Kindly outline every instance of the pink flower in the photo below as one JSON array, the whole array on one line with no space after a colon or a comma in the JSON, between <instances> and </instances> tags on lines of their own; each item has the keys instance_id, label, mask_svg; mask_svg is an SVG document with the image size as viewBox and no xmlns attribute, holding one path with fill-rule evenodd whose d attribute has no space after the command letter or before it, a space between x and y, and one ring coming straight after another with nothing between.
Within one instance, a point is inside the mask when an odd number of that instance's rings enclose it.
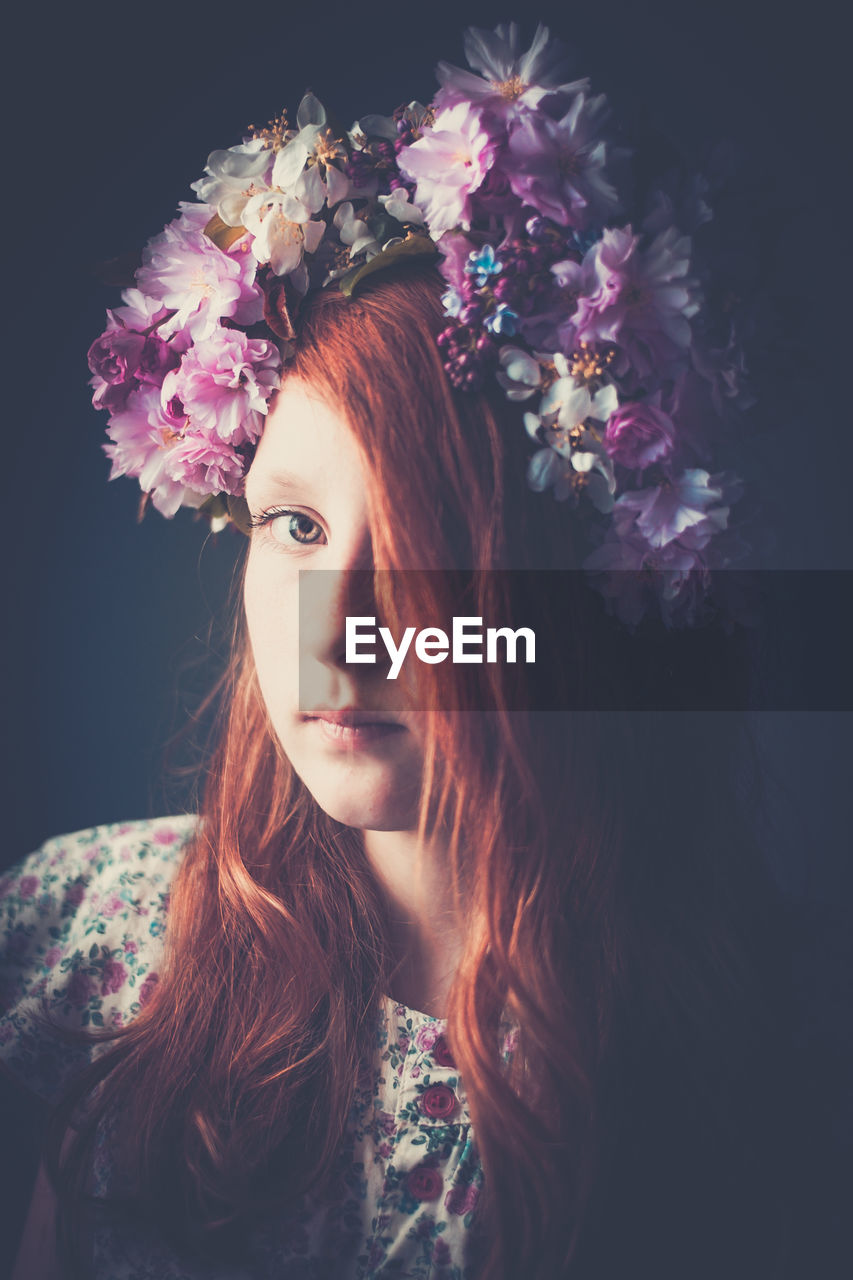
<instances>
[{"instance_id":1,"label":"pink flower","mask_svg":"<svg viewBox=\"0 0 853 1280\"><path fill-rule=\"evenodd\" d=\"M475 1208L478 1198L478 1190L475 1185L470 1184L466 1186L458 1185L451 1187L446 1196L444 1203L446 1208L451 1214L462 1216L470 1212Z\"/></svg>"},{"instance_id":2,"label":"pink flower","mask_svg":"<svg viewBox=\"0 0 853 1280\"><path fill-rule=\"evenodd\" d=\"M58 963L62 955L62 948L54 946L50 948L45 955L44 962L47 967L52 968Z\"/></svg>"},{"instance_id":3,"label":"pink flower","mask_svg":"<svg viewBox=\"0 0 853 1280\"><path fill-rule=\"evenodd\" d=\"M398 155L398 164L403 174L416 182L415 203L423 210L433 239L461 225L465 230L470 227L471 214L470 197L481 185L495 158L495 143L483 127L480 114L464 101L437 114L432 128L410 146L402 148Z\"/></svg>"},{"instance_id":4,"label":"pink flower","mask_svg":"<svg viewBox=\"0 0 853 1280\"><path fill-rule=\"evenodd\" d=\"M116 913L124 909L124 904L121 898L115 894L111 894L102 905L100 909L100 914L108 918L112 918Z\"/></svg>"},{"instance_id":5,"label":"pink flower","mask_svg":"<svg viewBox=\"0 0 853 1280\"><path fill-rule=\"evenodd\" d=\"M418 1029L416 1033L414 1041L415 1045L420 1051L425 1052L429 1051L433 1046L438 1038L440 1033L440 1029L436 1023L428 1023Z\"/></svg>"},{"instance_id":6,"label":"pink flower","mask_svg":"<svg viewBox=\"0 0 853 1280\"><path fill-rule=\"evenodd\" d=\"M138 951L137 943L132 939L125 939L123 948L126 954L136 955Z\"/></svg>"},{"instance_id":7,"label":"pink flower","mask_svg":"<svg viewBox=\"0 0 853 1280\"><path fill-rule=\"evenodd\" d=\"M631 469L642 469L657 460L667 457L672 451L675 440L675 428L670 417L650 402L629 402L616 410L609 419L604 437L604 445L611 458L616 462Z\"/></svg>"},{"instance_id":8,"label":"pink flower","mask_svg":"<svg viewBox=\"0 0 853 1280\"><path fill-rule=\"evenodd\" d=\"M108 960L104 966L102 977L101 990L102 995L105 995L118 992L126 981L127 973L124 965L118 961Z\"/></svg>"},{"instance_id":9,"label":"pink flower","mask_svg":"<svg viewBox=\"0 0 853 1280\"><path fill-rule=\"evenodd\" d=\"M38 890L40 882L38 877L30 875L22 878L19 884L19 894L22 899L29 899L33 897Z\"/></svg>"},{"instance_id":10,"label":"pink flower","mask_svg":"<svg viewBox=\"0 0 853 1280\"><path fill-rule=\"evenodd\" d=\"M153 386L144 386L130 396L125 410L114 414L109 421L107 432L111 442L103 447L112 464L110 479L125 475L138 478L142 489L150 494L155 507L165 516L172 517L181 505L199 506L205 495L200 491L196 492L173 479L167 467L169 449L180 437L174 418L162 407L159 389Z\"/></svg>"},{"instance_id":11,"label":"pink flower","mask_svg":"<svg viewBox=\"0 0 853 1280\"><path fill-rule=\"evenodd\" d=\"M263 295L255 280L257 264L253 256L237 247L233 252L223 252L205 235L198 222L209 219L211 211L200 205L201 217L183 213L148 243L143 253L143 262L135 276L141 291L175 313L158 328L163 339L185 327L195 342L209 337L221 318L228 317L240 324L250 325L261 320L263 315Z\"/></svg>"},{"instance_id":12,"label":"pink flower","mask_svg":"<svg viewBox=\"0 0 853 1280\"><path fill-rule=\"evenodd\" d=\"M187 489L200 493L212 493L221 492L236 495L242 493L244 477L244 460L229 444L216 437L188 431L170 449L165 463L167 472L171 479Z\"/></svg>"},{"instance_id":13,"label":"pink flower","mask_svg":"<svg viewBox=\"0 0 853 1280\"><path fill-rule=\"evenodd\" d=\"M639 238L628 227L607 229L598 243L590 249L584 261L584 276L594 281L590 290L579 298L577 310L573 318L579 340L619 343L640 378L661 374L676 361L683 359L692 339L689 319L698 309L693 283L687 276L690 264L690 240L671 228L657 236L645 251L638 248Z\"/></svg>"},{"instance_id":14,"label":"pink flower","mask_svg":"<svg viewBox=\"0 0 853 1280\"><path fill-rule=\"evenodd\" d=\"M184 356L179 368L167 374L163 382L161 399L164 407L176 396L195 431L218 437L234 446L257 440L262 428L268 401L279 380L281 356L274 343L261 339L249 339L243 331L217 326L208 338L196 342Z\"/></svg>"}]
</instances>

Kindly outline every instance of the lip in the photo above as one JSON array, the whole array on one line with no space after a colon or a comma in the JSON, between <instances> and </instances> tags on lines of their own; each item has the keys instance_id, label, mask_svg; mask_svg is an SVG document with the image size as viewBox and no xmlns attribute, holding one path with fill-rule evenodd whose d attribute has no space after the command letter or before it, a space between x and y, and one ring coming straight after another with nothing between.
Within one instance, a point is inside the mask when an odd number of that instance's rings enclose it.
<instances>
[{"instance_id":1,"label":"lip","mask_svg":"<svg viewBox=\"0 0 853 1280\"><path fill-rule=\"evenodd\" d=\"M350 707L339 710L318 708L302 716L305 722L316 722L319 731L326 740L338 746L353 749L367 746L392 737L405 731L405 726L387 718L387 713L375 712Z\"/></svg>"},{"instance_id":2,"label":"lip","mask_svg":"<svg viewBox=\"0 0 853 1280\"><path fill-rule=\"evenodd\" d=\"M397 722L392 720L387 713L358 708L352 706L337 710L322 707L316 708L304 714L302 718L310 720L315 719L321 720L327 724L353 728L371 725L393 726L399 728L404 727Z\"/></svg>"}]
</instances>

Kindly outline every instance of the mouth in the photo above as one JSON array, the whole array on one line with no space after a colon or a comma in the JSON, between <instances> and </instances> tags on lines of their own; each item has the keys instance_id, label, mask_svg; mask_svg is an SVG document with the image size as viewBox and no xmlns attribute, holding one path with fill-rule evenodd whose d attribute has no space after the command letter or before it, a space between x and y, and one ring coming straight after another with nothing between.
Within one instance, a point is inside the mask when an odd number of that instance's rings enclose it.
<instances>
[{"instance_id":1,"label":"mouth","mask_svg":"<svg viewBox=\"0 0 853 1280\"><path fill-rule=\"evenodd\" d=\"M365 746L407 731L402 723L387 719L387 713L375 712L354 708L335 710L319 708L302 716L303 721L316 723L319 731L327 740L342 746L354 747Z\"/></svg>"}]
</instances>

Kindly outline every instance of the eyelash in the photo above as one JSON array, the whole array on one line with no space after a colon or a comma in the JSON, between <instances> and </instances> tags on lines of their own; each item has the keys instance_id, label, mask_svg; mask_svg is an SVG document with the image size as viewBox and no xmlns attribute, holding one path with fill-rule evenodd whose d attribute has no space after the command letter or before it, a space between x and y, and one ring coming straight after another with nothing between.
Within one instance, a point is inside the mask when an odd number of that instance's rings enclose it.
<instances>
[{"instance_id":1,"label":"eyelash","mask_svg":"<svg viewBox=\"0 0 853 1280\"><path fill-rule=\"evenodd\" d=\"M299 516L311 521L322 534L322 529L318 522L304 512L296 509L286 508L269 508L260 512L255 516L250 516L248 522L252 530L269 529L273 522L279 518ZM294 538L291 544L296 547L308 547L323 544L317 539L301 542ZM283 543L276 544L283 549L288 545Z\"/></svg>"}]
</instances>

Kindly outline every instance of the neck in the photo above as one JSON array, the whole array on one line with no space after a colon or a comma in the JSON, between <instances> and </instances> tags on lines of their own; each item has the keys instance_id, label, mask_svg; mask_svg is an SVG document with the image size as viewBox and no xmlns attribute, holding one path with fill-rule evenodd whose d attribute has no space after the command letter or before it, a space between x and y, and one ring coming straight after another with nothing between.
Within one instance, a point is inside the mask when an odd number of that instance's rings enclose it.
<instances>
[{"instance_id":1,"label":"neck","mask_svg":"<svg viewBox=\"0 0 853 1280\"><path fill-rule=\"evenodd\" d=\"M461 952L463 932L462 921L454 905L446 843L436 840L419 846L416 831L364 831L364 847L387 905L394 967L391 975L389 995L408 1007L438 1017L446 1016L447 999Z\"/></svg>"}]
</instances>

